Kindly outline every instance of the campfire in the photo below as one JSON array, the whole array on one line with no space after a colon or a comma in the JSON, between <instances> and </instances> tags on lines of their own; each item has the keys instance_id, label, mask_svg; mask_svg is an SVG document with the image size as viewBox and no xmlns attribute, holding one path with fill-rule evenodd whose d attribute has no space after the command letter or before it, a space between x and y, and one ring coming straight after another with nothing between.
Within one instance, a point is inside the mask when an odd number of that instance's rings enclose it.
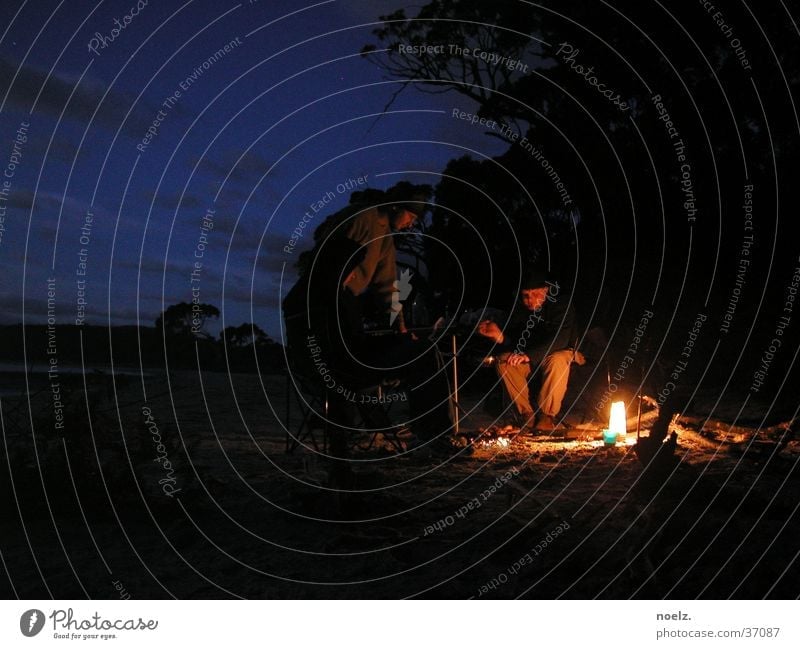
<instances>
[{"instance_id":1,"label":"campfire","mask_svg":"<svg viewBox=\"0 0 800 649\"><path fill-rule=\"evenodd\" d=\"M507 425L502 427L496 426L492 426L485 428L479 428L477 434L472 443L474 448L479 449L493 449L497 450L506 449L510 447L512 443L512 436L519 430L512 426Z\"/></svg>"},{"instance_id":2,"label":"campfire","mask_svg":"<svg viewBox=\"0 0 800 649\"><path fill-rule=\"evenodd\" d=\"M486 438L482 437L478 439L475 445L479 448L486 449L492 448L497 449L509 448L511 441L510 437L500 436Z\"/></svg>"}]
</instances>

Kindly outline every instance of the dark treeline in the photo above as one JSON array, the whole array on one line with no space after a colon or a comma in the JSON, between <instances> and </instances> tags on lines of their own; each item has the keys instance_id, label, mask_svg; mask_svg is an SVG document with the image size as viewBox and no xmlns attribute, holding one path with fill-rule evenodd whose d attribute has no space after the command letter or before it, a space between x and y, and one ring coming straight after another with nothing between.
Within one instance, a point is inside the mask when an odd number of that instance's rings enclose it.
<instances>
[{"instance_id":1,"label":"dark treeline","mask_svg":"<svg viewBox=\"0 0 800 649\"><path fill-rule=\"evenodd\" d=\"M226 327L216 339L203 330L204 321L217 310L211 305L202 305L205 315L198 319L198 331L192 331L192 316L191 305L183 303L168 308L156 322L156 326L99 326L58 324L51 328L46 325L0 325L0 361L27 363L28 368L41 370L50 366L54 359L59 366L86 367L88 372L98 368L150 368L195 369L199 366L204 371L260 372L265 373L280 372L285 366L282 346L272 340L256 325L248 323ZM162 317L167 321L162 328Z\"/></svg>"},{"instance_id":2,"label":"dark treeline","mask_svg":"<svg viewBox=\"0 0 800 649\"><path fill-rule=\"evenodd\" d=\"M480 129L508 145L501 155L489 158L474 151L453 157L435 185L435 206L412 255L424 261L427 310L432 316L490 307L508 311L514 303L521 276L531 264L547 269L576 304L583 334L600 328L611 342L603 362L613 370L626 355L645 314L648 328L637 352L637 378L647 372L654 387L665 380L691 343L691 359L682 376L714 385L750 386L779 327L783 349L770 360L761 392L766 395L798 379L793 356L800 340L800 314L790 314L790 325L782 321L800 284L800 246L786 234L797 206L798 120L792 94L798 84L798 54L780 5L762 6L754 16L746 6L729 6L720 15L706 13L698 3L676 3L667 10L644 3L545 2L534 6L514 0L435 0L412 15L399 10L385 17L363 55L404 84L402 92L444 92L453 99L448 117L457 128ZM352 196L351 206L330 217L329 226L365 205L382 202L382 192Z\"/></svg>"},{"instance_id":3,"label":"dark treeline","mask_svg":"<svg viewBox=\"0 0 800 649\"><path fill-rule=\"evenodd\" d=\"M405 85L403 92L446 92L453 99L450 117L457 127L481 129L507 143L506 152L491 159L474 152L452 159L436 188L436 208L427 234L443 244L428 257L432 287L465 305L508 306L525 265L535 262L547 268L572 290L584 328L603 327L611 340L612 366L625 353L634 327L647 309L653 313L647 333L648 361L656 357L666 369L679 359L697 319L704 318L686 375L749 385L786 314L792 322L778 333L784 344L769 366L763 391L770 392L797 378L793 366L800 319L789 300L797 290L800 247L788 233L797 208L798 116L794 98L800 78L795 33L780 2L751 8L734 2L709 12L702 3L670 3L668 7L631 1L607 3L435 0L409 15L401 9L385 17L363 54Z\"/></svg>"}]
</instances>

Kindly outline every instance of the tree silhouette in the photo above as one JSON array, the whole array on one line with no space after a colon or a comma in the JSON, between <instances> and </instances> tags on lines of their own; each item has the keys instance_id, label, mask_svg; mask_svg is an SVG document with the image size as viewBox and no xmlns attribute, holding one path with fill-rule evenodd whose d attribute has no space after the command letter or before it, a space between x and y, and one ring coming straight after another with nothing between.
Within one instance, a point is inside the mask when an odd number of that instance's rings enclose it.
<instances>
[{"instance_id":1,"label":"tree silhouette","mask_svg":"<svg viewBox=\"0 0 800 649\"><path fill-rule=\"evenodd\" d=\"M638 300L650 300L656 283L666 304L679 292L682 269L689 261L699 277L730 280L736 264L717 269L725 247L738 245L741 233L720 216L738 208L743 182L774 186L771 152L784 170L796 169L799 138L773 136L765 156L766 131L797 132L797 120L787 87L798 88L798 52L785 29L786 10L778 5L759 7L757 17L741 6L726 7L724 14L742 43L749 43L750 64L758 67L758 95L729 42L720 37L718 25L693 3L677 3L667 9L644 3L527 3L514 0L436 0L426 4L411 18L401 10L382 17L383 25L374 31L378 44L366 45L363 53L406 88L454 94L454 106L498 124L494 127L463 122L464 128L479 128L509 144L506 152L492 163L459 161L447 170L460 179L477 181L509 216L526 263L544 255L546 264L593 296L602 284L613 287L600 302L615 301L620 293ZM462 209L463 218L483 228L499 210L462 186L447 179L437 187L436 205ZM675 143L680 140L687 147L696 199L704 218L695 220L690 251L680 163L676 162ZM574 232L562 232L563 243L542 240L563 229L565 212L537 154L541 153L568 187L575 219ZM448 245L465 249L459 220L440 215L437 233ZM496 260L515 259L517 240L484 232ZM679 131L678 139L670 139L653 97L661 97ZM628 109L619 110L587 79L593 79L619 92ZM709 288L700 280L682 288L701 294ZM760 24L781 42L764 45ZM789 182L780 188L793 202L798 191ZM410 50L405 46L445 44L438 50ZM503 174L520 182L485 177ZM580 251L580 268L570 257ZM763 106L768 104L771 112L768 125Z\"/></svg>"},{"instance_id":2,"label":"tree silhouette","mask_svg":"<svg viewBox=\"0 0 800 649\"><path fill-rule=\"evenodd\" d=\"M163 331L169 336L178 336L183 337L192 335L201 338L211 338L204 328L206 321L211 318L217 319L220 313L218 308L209 304L192 304L181 302L181 303L169 306L155 321L155 326L158 331Z\"/></svg>"},{"instance_id":3,"label":"tree silhouette","mask_svg":"<svg viewBox=\"0 0 800 649\"><path fill-rule=\"evenodd\" d=\"M244 323L238 326L229 326L220 332L220 339L222 343L235 347L243 348L253 344L257 347L271 344L275 344L265 332L259 327L252 323Z\"/></svg>"},{"instance_id":4,"label":"tree silhouette","mask_svg":"<svg viewBox=\"0 0 800 649\"><path fill-rule=\"evenodd\" d=\"M800 64L791 10L784 3L730 4L720 9L731 34L700 3L585 2L496 0L432 0L411 16L400 10L387 15L362 53L400 83L400 91L448 93L453 97L452 128L479 129L507 144L506 152L493 158L452 160L436 190L436 208L429 233L439 242L427 251L432 282L469 306L503 299L502 283L512 287L521 267L531 262L542 262L572 288L585 321L612 329L652 305L662 314L648 333L660 338L659 327L671 329L662 357L682 344L684 320L704 309L714 321L724 311L736 279L741 253L743 187L754 187L762 205L747 277L735 314L742 326L724 336L726 348L736 352L752 331L745 325L757 318L764 337L780 311L781 293L798 260L793 237L786 237L786 215L796 212L800 124L796 105ZM717 354L715 374L725 376L739 354ZM549 167L567 187L572 205L561 204ZM599 91L599 83L619 94L624 110ZM752 375L752 363L738 363L744 377ZM788 333L796 343L800 329Z\"/></svg>"}]
</instances>

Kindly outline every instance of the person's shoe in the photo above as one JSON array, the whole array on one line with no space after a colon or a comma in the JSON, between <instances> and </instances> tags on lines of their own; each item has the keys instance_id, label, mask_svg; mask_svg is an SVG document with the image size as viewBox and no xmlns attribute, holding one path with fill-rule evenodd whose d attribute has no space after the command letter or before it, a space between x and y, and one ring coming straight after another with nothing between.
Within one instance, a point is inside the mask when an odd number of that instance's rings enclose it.
<instances>
[{"instance_id":1,"label":"person's shoe","mask_svg":"<svg viewBox=\"0 0 800 649\"><path fill-rule=\"evenodd\" d=\"M430 446L433 457L441 458L458 456L463 457L467 457L472 455L474 451L471 444L462 445L456 440L451 437L441 436L431 441Z\"/></svg>"},{"instance_id":2,"label":"person's shoe","mask_svg":"<svg viewBox=\"0 0 800 649\"><path fill-rule=\"evenodd\" d=\"M444 435L430 440L424 440L420 438L416 438L414 445L408 448L412 456L424 460L437 459L437 460L459 456L460 457L469 457L475 452L471 444L459 444L458 440L448 436Z\"/></svg>"},{"instance_id":3,"label":"person's shoe","mask_svg":"<svg viewBox=\"0 0 800 649\"><path fill-rule=\"evenodd\" d=\"M526 413L518 413L516 416L518 430L518 435L522 436L538 434L535 431L537 418L533 412Z\"/></svg>"},{"instance_id":4,"label":"person's shoe","mask_svg":"<svg viewBox=\"0 0 800 649\"><path fill-rule=\"evenodd\" d=\"M514 427L518 429L518 435L524 435L531 434L534 427L535 417L533 412L528 413L516 413L514 420Z\"/></svg>"},{"instance_id":5,"label":"person's shoe","mask_svg":"<svg viewBox=\"0 0 800 649\"><path fill-rule=\"evenodd\" d=\"M403 447L401 448L401 452L423 455L430 455L429 446L425 441L413 433L406 437L403 442Z\"/></svg>"},{"instance_id":6,"label":"person's shoe","mask_svg":"<svg viewBox=\"0 0 800 649\"><path fill-rule=\"evenodd\" d=\"M533 428L535 433L540 434L552 434L556 429L555 419L552 416L544 414L539 414L536 418Z\"/></svg>"},{"instance_id":7,"label":"person's shoe","mask_svg":"<svg viewBox=\"0 0 800 649\"><path fill-rule=\"evenodd\" d=\"M516 418L518 423L521 428L526 426L530 428L535 420L535 416L533 412L517 413Z\"/></svg>"}]
</instances>

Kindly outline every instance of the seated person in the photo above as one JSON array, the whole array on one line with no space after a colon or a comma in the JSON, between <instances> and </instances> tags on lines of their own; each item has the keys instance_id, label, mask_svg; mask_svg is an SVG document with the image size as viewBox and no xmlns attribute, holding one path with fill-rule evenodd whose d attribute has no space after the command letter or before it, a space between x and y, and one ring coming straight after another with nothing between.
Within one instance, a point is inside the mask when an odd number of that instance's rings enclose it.
<instances>
[{"instance_id":1,"label":"seated person","mask_svg":"<svg viewBox=\"0 0 800 649\"><path fill-rule=\"evenodd\" d=\"M449 383L444 369L440 367L438 351L431 343L416 340L407 334L369 335L364 331L360 299L348 288L356 278L365 253L364 247L346 237L330 237L315 250L309 269L287 295L283 303L288 346L296 367L306 375L319 380L328 390L330 418L335 428L345 429L352 425L355 418L353 393L386 380L399 379L407 393L411 417L410 428L421 442L431 442L438 452L455 451L448 440L451 429L449 394ZM340 432L337 439L338 451L332 447L332 453L344 453L343 436Z\"/></svg>"},{"instance_id":2,"label":"seated person","mask_svg":"<svg viewBox=\"0 0 800 649\"><path fill-rule=\"evenodd\" d=\"M574 350L577 334L574 311L567 296L561 290L557 283L548 281L544 273L535 271L528 274L521 285L520 301L503 330L493 320L485 320L478 324L478 333L493 340L497 350L497 370L524 426L544 432L552 432L555 428L555 418L560 410L567 387L571 362L583 363L582 355ZM529 381L536 371L541 375L535 408L530 402Z\"/></svg>"}]
</instances>

